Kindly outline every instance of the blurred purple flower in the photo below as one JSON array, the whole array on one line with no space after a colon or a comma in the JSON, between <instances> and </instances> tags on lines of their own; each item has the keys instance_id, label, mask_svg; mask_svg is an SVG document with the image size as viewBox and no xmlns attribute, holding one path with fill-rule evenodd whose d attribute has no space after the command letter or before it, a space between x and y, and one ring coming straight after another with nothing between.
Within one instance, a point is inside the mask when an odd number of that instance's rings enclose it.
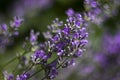
<instances>
[{"instance_id":1,"label":"blurred purple flower","mask_svg":"<svg viewBox=\"0 0 120 80\"><path fill-rule=\"evenodd\" d=\"M35 52L32 56L32 61L36 63L40 63L40 61L48 59L47 58L47 57L46 53L42 50L39 50L35 51Z\"/></svg>"},{"instance_id":2,"label":"blurred purple flower","mask_svg":"<svg viewBox=\"0 0 120 80\"><path fill-rule=\"evenodd\" d=\"M25 74L17 75L16 80L27 80L27 78L31 75L27 73L23 73Z\"/></svg>"},{"instance_id":3,"label":"blurred purple flower","mask_svg":"<svg viewBox=\"0 0 120 80\"><path fill-rule=\"evenodd\" d=\"M8 28L6 24L2 24L0 27L1 30L6 31L7 31L7 27Z\"/></svg>"},{"instance_id":4,"label":"blurred purple flower","mask_svg":"<svg viewBox=\"0 0 120 80\"><path fill-rule=\"evenodd\" d=\"M21 0L16 2L15 3L13 7L12 6L13 10L13 13L11 14L19 16L24 16L25 14L29 14L34 10L34 13L36 9L36 11L45 9L50 7L53 2L53 0ZM29 12L30 12L30 13L29 13Z\"/></svg>"},{"instance_id":5,"label":"blurred purple flower","mask_svg":"<svg viewBox=\"0 0 120 80\"><path fill-rule=\"evenodd\" d=\"M17 28L20 27L20 26L23 21L23 19L19 17L14 17L14 20L10 22L10 26L13 27Z\"/></svg>"},{"instance_id":6,"label":"blurred purple flower","mask_svg":"<svg viewBox=\"0 0 120 80\"><path fill-rule=\"evenodd\" d=\"M90 74L94 71L94 67L92 66L87 66L85 67L80 71L81 75L86 76L89 74Z\"/></svg>"},{"instance_id":7,"label":"blurred purple flower","mask_svg":"<svg viewBox=\"0 0 120 80\"><path fill-rule=\"evenodd\" d=\"M11 45L13 42L14 37L18 36L19 34L19 27L21 26L23 19L19 17L14 17L14 20L9 22L11 23L9 25L5 24L0 25L0 47L2 50L6 48L6 46ZM1 53L1 49L0 51Z\"/></svg>"},{"instance_id":8,"label":"blurred purple flower","mask_svg":"<svg viewBox=\"0 0 120 80\"><path fill-rule=\"evenodd\" d=\"M105 67L106 67L107 63L107 57L103 54L105 53L97 53L94 57L94 61L98 63L100 66Z\"/></svg>"},{"instance_id":9,"label":"blurred purple flower","mask_svg":"<svg viewBox=\"0 0 120 80\"><path fill-rule=\"evenodd\" d=\"M75 13L73 9L71 8L67 10L66 13L68 16L74 16Z\"/></svg>"},{"instance_id":10,"label":"blurred purple flower","mask_svg":"<svg viewBox=\"0 0 120 80\"><path fill-rule=\"evenodd\" d=\"M3 72L4 78L6 80L13 80L14 79L14 75L12 74L8 74L8 72L6 71Z\"/></svg>"},{"instance_id":11,"label":"blurred purple flower","mask_svg":"<svg viewBox=\"0 0 120 80\"><path fill-rule=\"evenodd\" d=\"M108 54L115 54L120 53L120 33L118 33L114 36L109 35L105 35L104 40L104 42L103 47L106 52L108 52Z\"/></svg>"}]
</instances>

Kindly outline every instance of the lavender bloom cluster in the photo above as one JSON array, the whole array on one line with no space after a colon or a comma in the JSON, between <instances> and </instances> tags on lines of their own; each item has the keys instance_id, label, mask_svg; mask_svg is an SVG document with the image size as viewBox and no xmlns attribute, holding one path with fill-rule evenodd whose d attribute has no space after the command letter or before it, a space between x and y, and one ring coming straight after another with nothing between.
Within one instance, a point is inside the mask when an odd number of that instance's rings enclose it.
<instances>
[{"instance_id":1,"label":"lavender bloom cluster","mask_svg":"<svg viewBox=\"0 0 120 80\"><path fill-rule=\"evenodd\" d=\"M102 11L101 10L99 6L100 4L96 1L98 0L85 0L86 8L87 12L88 10L88 17L89 15L88 19L89 17L92 21L93 22L95 23L96 21L96 16L98 19L98 17Z\"/></svg>"},{"instance_id":2,"label":"lavender bloom cluster","mask_svg":"<svg viewBox=\"0 0 120 80\"><path fill-rule=\"evenodd\" d=\"M59 20L57 17L50 26L48 26L49 29L50 30L45 33L44 34L45 38L49 41L46 41L40 49L36 50L34 54L32 56L32 61L36 64L40 64L44 66L45 68L45 74L47 74L46 77L47 78L51 79L55 78L58 73L58 68L64 68L69 66L72 65L74 66L75 65L75 61L76 57L78 57L85 51L84 47L88 42L88 40L86 40L86 37L88 37L88 33L86 31L86 27L84 23L85 22L84 19L81 14L77 13L76 13L71 9L70 9L66 12L68 16L68 19L66 21L67 23L63 25L63 22L59 21ZM53 56L51 55L56 55L56 59L51 62L47 61ZM60 26L64 26L64 28L62 29L60 29ZM50 31L52 32L49 32Z\"/></svg>"},{"instance_id":3,"label":"lavender bloom cluster","mask_svg":"<svg viewBox=\"0 0 120 80\"><path fill-rule=\"evenodd\" d=\"M82 56L80 60L79 62L80 62L76 68L75 67L74 71L70 71L72 72L67 77L63 74L64 72L63 70L62 74L64 75L61 75L67 79L64 80L68 80L71 75L72 74L74 73L76 75L75 80L119 80L120 78L120 34L119 32L117 33L113 35L112 35L109 33L104 33L102 39L101 43L102 42L100 51L94 52L94 49L90 52L88 49L89 53L90 54L85 54L83 58ZM71 70L67 69L69 70L66 70L66 72ZM63 77L61 80L64 79ZM60 79L59 76L58 79Z\"/></svg>"},{"instance_id":4,"label":"lavender bloom cluster","mask_svg":"<svg viewBox=\"0 0 120 80\"><path fill-rule=\"evenodd\" d=\"M87 13L88 11L87 15L90 16L88 18L92 20L92 22L99 25L100 24L107 19L111 17L116 15L118 13L118 9L120 4L119 3L120 1L118 0L109 0L111 1L104 0L106 1L98 0L85 0L85 4L86 8L85 6Z\"/></svg>"},{"instance_id":5,"label":"lavender bloom cluster","mask_svg":"<svg viewBox=\"0 0 120 80\"><path fill-rule=\"evenodd\" d=\"M3 48L10 44L14 36L18 36L19 35L19 31L18 31L20 26L21 26L23 19L19 17L13 17L15 18L11 21L10 21L9 25L8 25L4 23L0 25L0 47Z\"/></svg>"},{"instance_id":6,"label":"lavender bloom cluster","mask_svg":"<svg viewBox=\"0 0 120 80\"><path fill-rule=\"evenodd\" d=\"M54 20L52 24L48 26L48 31L43 33L44 37L45 37L46 41L42 43L40 43L37 41L39 33L34 33L34 32L32 29L29 39L27 36L26 40L28 40L24 43L23 48L25 49L28 45L30 46L28 50L28 51L32 53L31 55L30 62L27 63L28 67L32 64L30 70L34 69L32 67L38 65L40 65L45 73L43 80L44 79L54 79L58 74L58 69L61 68L65 68L71 65L74 66L75 64L76 58L78 58L85 50L85 46L87 45L88 41L86 38L88 37L88 34L86 29L87 25L86 26L87 22L84 18L85 18L84 15L78 14L80 13L75 13L73 9L69 9L66 13L68 17L66 20L66 22L64 23L57 18ZM8 80L14 80L12 79L21 80L26 80L32 77L32 75L36 74L37 73L30 74L32 73L28 73L29 71L24 70L22 74L21 75L15 74L13 79L13 77L11 78L10 76L12 75L5 75L5 78ZM63 25L63 29L62 27Z\"/></svg>"}]
</instances>

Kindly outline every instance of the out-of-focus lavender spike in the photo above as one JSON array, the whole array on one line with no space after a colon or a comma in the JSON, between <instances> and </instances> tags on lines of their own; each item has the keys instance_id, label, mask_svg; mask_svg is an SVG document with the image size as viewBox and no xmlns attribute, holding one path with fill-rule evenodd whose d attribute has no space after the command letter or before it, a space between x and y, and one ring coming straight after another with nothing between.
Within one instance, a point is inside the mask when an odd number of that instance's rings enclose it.
<instances>
[{"instance_id":1,"label":"out-of-focus lavender spike","mask_svg":"<svg viewBox=\"0 0 120 80\"><path fill-rule=\"evenodd\" d=\"M66 11L67 16L74 16L75 13L73 9L71 8Z\"/></svg>"},{"instance_id":2,"label":"out-of-focus lavender spike","mask_svg":"<svg viewBox=\"0 0 120 80\"><path fill-rule=\"evenodd\" d=\"M43 36L47 39L51 39L52 38L54 33L60 33L61 31L60 27L63 26L63 21L59 21L58 17L57 19L56 17L55 20L54 19L52 24L48 26L49 31L43 33Z\"/></svg>"},{"instance_id":3,"label":"out-of-focus lavender spike","mask_svg":"<svg viewBox=\"0 0 120 80\"><path fill-rule=\"evenodd\" d=\"M20 75L17 75L16 80L27 80L27 78L31 75L27 73L24 73Z\"/></svg>"},{"instance_id":4,"label":"out-of-focus lavender spike","mask_svg":"<svg viewBox=\"0 0 120 80\"><path fill-rule=\"evenodd\" d=\"M98 23L99 25L100 21L103 21L99 18L98 20L98 17L102 11L100 8L98 3L97 0L85 0L86 8L88 8L89 9L87 15L85 14L83 15L89 16L86 18L90 18L88 19L92 20L93 23ZM96 18L97 18L97 19L96 20Z\"/></svg>"},{"instance_id":5,"label":"out-of-focus lavender spike","mask_svg":"<svg viewBox=\"0 0 120 80\"><path fill-rule=\"evenodd\" d=\"M13 27L17 28L20 27L20 26L23 21L23 19L19 17L14 17L14 20L10 22L10 26Z\"/></svg>"},{"instance_id":6,"label":"out-of-focus lavender spike","mask_svg":"<svg viewBox=\"0 0 120 80\"><path fill-rule=\"evenodd\" d=\"M4 24L0 25L0 48L4 48L5 50L6 46L7 46L12 44L13 42L14 37L18 36L19 34L19 27L21 26L23 19L19 17L14 17L14 20L12 21L10 21L10 25Z\"/></svg>"},{"instance_id":7,"label":"out-of-focus lavender spike","mask_svg":"<svg viewBox=\"0 0 120 80\"><path fill-rule=\"evenodd\" d=\"M4 78L4 80L13 80L14 79L14 75L12 74L8 74L8 72L6 71L3 72Z\"/></svg>"},{"instance_id":8,"label":"out-of-focus lavender spike","mask_svg":"<svg viewBox=\"0 0 120 80\"><path fill-rule=\"evenodd\" d=\"M30 36L29 40L32 45L35 45L37 42L38 37L40 33L39 32L35 33L34 34L34 30L31 30L30 35Z\"/></svg>"},{"instance_id":9,"label":"out-of-focus lavender spike","mask_svg":"<svg viewBox=\"0 0 120 80\"><path fill-rule=\"evenodd\" d=\"M2 24L0 27L1 30L6 31L7 31L8 28L6 24Z\"/></svg>"},{"instance_id":10,"label":"out-of-focus lavender spike","mask_svg":"<svg viewBox=\"0 0 120 80\"><path fill-rule=\"evenodd\" d=\"M46 32L43 33L43 34L46 39L48 39L52 38L52 34L48 31Z\"/></svg>"},{"instance_id":11,"label":"out-of-focus lavender spike","mask_svg":"<svg viewBox=\"0 0 120 80\"><path fill-rule=\"evenodd\" d=\"M104 47L105 51L109 53L110 55L110 53L113 54L119 53L120 49L120 33L118 33L114 36L108 35L109 34L105 35L104 40L103 49Z\"/></svg>"}]
</instances>

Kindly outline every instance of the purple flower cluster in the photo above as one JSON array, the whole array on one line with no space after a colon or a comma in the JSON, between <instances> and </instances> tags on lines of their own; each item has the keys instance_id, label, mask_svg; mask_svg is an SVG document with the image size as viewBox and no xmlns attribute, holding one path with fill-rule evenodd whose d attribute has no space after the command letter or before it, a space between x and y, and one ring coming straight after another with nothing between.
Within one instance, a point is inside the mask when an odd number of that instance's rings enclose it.
<instances>
[{"instance_id":1,"label":"purple flower cluster","mask_svg":"<svg viewBox=\"0 0 120 80\"><path fill-rule=\"evenodd\" d=\"M45 67L45 74L47 74L46 77L50 79L55 78L58 73L58 68L64 68L69 66L72 65L74 66L75 65L75 61L76 57L78 57L85 51L84 47L88 42L89 41L85 39L88 37L88 33L86 31L86 22L81 14L77 13L76 13L71 9L70 9L66 12L68 16L67 20L66 18L66 23L63 25L63 22L58 20L58 18L57 17L49 27L48 25L49 32L47 31L46 33L50 33L47 35L46 36L44 32L44 35L47 40L46 42L42 44L38 50L36 50L32 56L32 60L34 64L40 64ZM56 55L56 57L55 61L51 62L49 62L49 59L51 59L53 55ZM63 29L60 29L61 26L65 26L64 27Z\"/></svg>"},{"instance_id":2,"label":"purple flower cluster","mask_svg":"<svg viewBox=\"0 0 120 80\"><path fill-rule=\"evenodd\" d=\"M23 20L22 18L18 17L14 17L13 21L12 22L11 20L9 25L6 25L5 23L1 25L0 26L0 34L6 36L11 36L18 35L19 34L18 29L20 27ZM10 27L9 28L9 26L10 26Z\"/></svg>"},{"instance_id":3,"label":"purple flower cluster","mask_svg":"<svg viewBox=\"0 0 120 80\"><path fill-rule=\"evenodd\" d=\"M85 4L86 4L89 10L88 13L88 15L91 20L95 20L95 19L101 12L101 8L100 10L99 5L97 1L95 0L85 0Z\"/></svg>"},{"instance_id":4,"label":"purple flower cluster","mask_svg":"<svg viewBox=\"0 0 120 80\"><path fill-rule=\"evenodd\" d=\"M87 28L89 19L90 20L94 21L96 18L101 12L98 2L95 0L85 0L85 4L87 5L88 10L87 14L83 12L82 14L78 13L77 13L72 9L71 8L66 11L67 17L66 21L65 22L61 21L57 18L54 20L52 24L47 27L49 29L45 32L43 32L43 36L44 36L45 40L44 42L40 42L37 40L40 33L39 32L35 33L34 30L31 30L30 35L30 37L28 37L27 36L26 41L23 46L24 50L24 52L21 56L24 62L24 57L26 58L25 60L26 62L27 60L27 65L24 64L25 66L21 66L21 70L22 68L24 69L20 72L25 72L20 75L16 74L14 74L15 78L11 75L4 75L6 79L11 80L15 80L13 79L20 80L26 80L32 77L39 72L44 71L44 77L40 80L49 79L54 79L59 73L59 69L62 68L66 68L70 66L75 66L76 62L76 59L80 57L85 50L86 50L85 47L88 43L87 36L88 38ZM117 57L116 54L109 54L112 53L117 53L118 55L120 48L120 42L119 34L118 36L109 38L107 38L105 44L104 42L106 52L102 52L103 54L97 55L95 56L95 60L99 62L99 64L103 65L102 67L107 65L108 67L109 65L109 61L113 56ZM8 34L12 36L18 34L18 29L20 25L23 20L20 18L16 17L13 19L15 20L10 22L10 28L5 24L1 25L0 28L0 33L2 33L2 35L8 35ZM83 71L80 71L84 74L89 74L93 72L94 67L85 67ZM33 70L37 67L35 66L40 66L40 68L36 73L36 70ZM118 65L120 58L120 57L114 60L118 61L117 62ZM12 30L12 33L9 33L9 29ZM28 70L24 70L27 69L23 67L28 67ZM104 54L105 53L110 53L108 54ZM27 57L26 56L26 54L28 54ZM29 54L29 59L28 57ZM18 67L17 68L20 70ZM106 48L107 46L107 50ZM32 63L32 67L31 65Z\"/></svg>"},{"instance_id":5,"label":"purple flower cluster","mask_svg":"<svg viewBox=\"0 0 120 80\"><path fill-rule=\"evenodd\" d=\"M19 61L24 64L22 66L21 64L21 69L25 67L30 67L30 69L22 71L22 72L26 72L20 75L14 75L17 77L13 79L20 80L26 80L31 77L35 73L28 75L28 71L32 69L33 66L40 65L44 71L45 73L44 79L54 79L58 74L58 69L61 68L65 68L72 65L72 66L76 66L75 65L76 58L80 57L81 55L85 50L85 46L87 45L88 41L86 38L88 37L88 34L86 29L87 25L86 26L87 22L84 18L86 18L85 17L79 13L74 12L74 10L73 9L69 9L66 13L68 17L65 23L62 22L64 21L59 21L59 19L57 18L54 20L52 24L48 26L48 31L44 32L43 35L45 37L46 41L41 43L37 41L39 33L39 32L36 33L32 30L31 29L30 36L31 37L27 37L25 43L24 41L23 48L25 49L23 54L21 55ZM18 20L19 19L15 18L15 22L11 22L11 28L15 28L15 30L17 30L20 24L21 20L22 19ZM25 56L28 52L29 55L31 55L30 60L27 59L24 60ZM7 30L6 27L6 25L5 24L3 30ZM26 66L24 62L25 61L26 62L26 60L28 60L27 62L28 62ZM31 67L29 66L32 64L33 64ZM20 69L20 66L17 68ZM22 59L23 61L21 61ZM12 78L11 80L13 80Z\"/></svg>"},{"instance_id":6,"label":"purple flower cluster","mask_svg":"<svg viewBox=\"0 0 120 80\"><path fill-rule=\"evenodd\" d=\"M20 75L17 75L16 80L27 80L27 78L31 75L27 73L24 73Z\"/></svg>"},{"instance_id":7,"label":"purple flower cluster","mask_svg":"<svg viewBox=\"0 0 120 80\"><path fill-rule=\"evenodd\" d=\"M14 18L11 22L10 20L10 24L8 25L4 23L1 25L0 26L0 47L4 47L3 48L11 43L12 39L14 36L18 36L19 35L19 31L18 30L22 23L23 19L19 17L14 17Z\"/></svg>"},{"instance_id":8,"label":"purple flower cluster","mask_svg":"<svg viewBox=\"0 0 120 80\"><path fill-rule=\"evenodd\" d=\"M7 80L27 80L27 78L31 75L27 73L24 73L20 75L17 75L16 79L14 79L14 75L12 74L8 74L8 72L6 71L3 72L4 76L4 79Z\"/></svg>"}]
</instances>

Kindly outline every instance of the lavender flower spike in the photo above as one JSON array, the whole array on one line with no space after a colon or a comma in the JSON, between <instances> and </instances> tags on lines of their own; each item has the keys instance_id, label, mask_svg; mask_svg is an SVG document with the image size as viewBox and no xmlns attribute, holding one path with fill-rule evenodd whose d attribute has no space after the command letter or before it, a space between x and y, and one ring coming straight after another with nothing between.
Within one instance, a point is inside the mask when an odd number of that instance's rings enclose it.
<instances>
[{"instance_id":1,"label":"lavender flower spike","mask_svg":"<svg viewBox=\"0 0 120 80\"><path fill-rule=\"evenodd\" d=\"M66 23L63 25L58 25L58 19L55 21L52 22L54 23L50 26L48 28L50 32L46 32L52 36L49 36L49 37L44 34L44 37L48 40L43 43L44 47L38 47L40 48L36 50L32 56L32 59L33 63L37 64L37 63L43 66L44 66L45 72L45 79L52 79L56 77L57 74L58 76L58 68L63 68L67 67L71 65L74 66L75 64L76 58L80 56L85 50L84 47L87 45L88 41L86 38L88 37L88 34L86 28L86 24L87 24L84 18L81 14L73 12L75 11L71 9L70 9L66 12L68 16L67 20L66 18ZM50 60L53 55L54 55L58 56L57 57L53 62L49 62L49 58ZM64 26L63 30L62 28L61 30L61 26ZM54 66L53 64L54 62Z\"/></svg>"}]
</instances>

